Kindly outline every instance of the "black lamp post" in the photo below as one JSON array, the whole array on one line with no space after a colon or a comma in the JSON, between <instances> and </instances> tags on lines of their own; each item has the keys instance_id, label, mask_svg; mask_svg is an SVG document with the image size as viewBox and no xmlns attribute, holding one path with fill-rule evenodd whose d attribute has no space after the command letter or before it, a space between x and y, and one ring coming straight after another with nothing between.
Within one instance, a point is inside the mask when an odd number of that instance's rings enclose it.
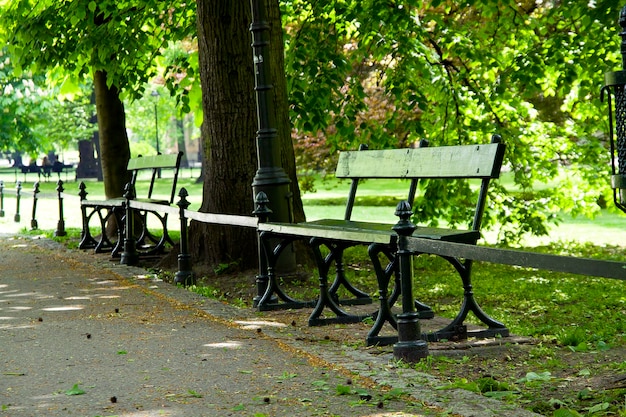
<instances>
[{"instance_id":1,"label":"black lamp post","mask_svg":"<svg viewBox=\"0 0 626 417\"><path fill-rule=\"evenodd\" d=\"M607 92L609 112L609 130L611 158L611 167L612 171L611 184L613 191L615 205L621 210L626 212L626 5L621 11L619 19L619 24L621 28L619 35L622 39L621 44L622 63L623 69L621 71L609 72L605 74L605 85L601 92L601 99L604 99L604 93ZM615 129L613 123L613 112L612 97L615 97ZM617 136L616 141L613 135ZM617 171L616 168L616 158L617 160Z\"/></svg>"},{"instance_id":2,"label":"black lamp post","mask_svg":"<svg viewBox=\"0 0 626 417\"><path fill-rule=\"evenodd\" d=\"M156 148L157 154L160 154L159 138L158 125L158 100L160 96L160 95L157 90L154 90L151 94L151 96L155 98L154 105L155 124L155 128ZM157 173L157 177L161 179L161 170L159 169Z\"/></svg>"},{"instance_id":3,"label":"black lamp post","mask_svg":"<svg viewBox=\"0 0 626 417\"><path fill-rule=\"evenodd\" d=\"M272 213L270 217L270 221L287 222L292 222L290 180L281 166L280 149L275 119L275 112L273 96L273 86L271 80L269 49L270 40L270 27L266 17L267 13L267 5L266 0L251 0L252 20L250 28L252 35L252 40L258 127L256 139L258 162L258 169L252 183L254 197L261 191L265 193L269 201ZM281 266L288 268L285 257L288 251L284 251L281 257Z\"/></svg>"}]
</instances>

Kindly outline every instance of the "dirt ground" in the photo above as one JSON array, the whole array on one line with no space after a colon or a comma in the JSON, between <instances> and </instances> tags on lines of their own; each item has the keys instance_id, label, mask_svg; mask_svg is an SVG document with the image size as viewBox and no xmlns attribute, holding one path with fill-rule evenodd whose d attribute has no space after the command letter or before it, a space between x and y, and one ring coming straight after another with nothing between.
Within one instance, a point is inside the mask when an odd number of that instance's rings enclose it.
<instances>
[{"instance_id":1,"label":"dirt ground","mask_svg":"<svg viewBox=\"0 0 626 417\"><path fill-rule=\"evenodd\" d=\"M513 335L505 338L429 343L430 358L415 366L418 370L426 372L450 384L440 389L453 388L479 389L488 396L495 397L543 415L552 415L557 409L562 408L589 415L626 415L626 347L612 345L610 349L577 352L568 347L558 346L554 340L543 340ZM392 346L365 346L365 337L371 326L371 322L323 326L308 326L308 317L312 310L305 308L294 310L281 310L258 313L263 319L272 320L285 324L284 336L322 345L331 343L357 347L374 355L392 351ZM211 272L208 278L200 279L199 284L209 286L212 297L245 308L252 308L251 301L257 293L254 271L218 275ZM443 327L448 320L436 316L433 320L422 320L422 331L428 331ZM350 313L362 314L374 312L377 308L375 299L372 305L344 307ZM396 333L391 327L386 332L391 335ZM302 286L301 280L293 285ZM312 295L316 290L312 284Z\"/></svg>"}]
</instances>

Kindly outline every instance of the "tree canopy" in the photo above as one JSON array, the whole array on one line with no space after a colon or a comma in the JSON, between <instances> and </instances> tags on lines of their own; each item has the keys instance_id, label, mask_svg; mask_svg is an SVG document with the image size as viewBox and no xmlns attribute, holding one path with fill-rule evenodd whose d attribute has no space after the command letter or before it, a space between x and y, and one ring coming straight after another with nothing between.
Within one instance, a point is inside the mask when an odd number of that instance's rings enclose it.
<instances>
[{"instance_id":1,"label":"tree canopy","mask_svg":"<svg viewBox=\"0 0 626 417\"><path fill-rule=\"evenodd\" d=\"M74 94L71 101L60 99L58 88L50 88L44 75L24 72L19 76L13 69L13 63L6 49L0 52L0 106L3 110L0 114L0 152L19 152L39 154L52 150L59 150L78 139L89 137L95 128L88 121L95 110L89 102L89 94Z\"/></svg>"},{"instance_id":2,"label":"tree canopy","mask_svg":"<svg viewBox=\"0 0 626 417\"><path fill-rule=\"evenodd\" d=\"M517 230L545 232L543 225L552 210L562 209L589 213L599 207L596 202L607 189L608 167L606 108L600 103L599 94L605 72L614 70L618 62L619 42L617 22L619 8L614 1L569 0L556 2L478 0L463 2L437 0L425 1L410 0L389 2L338 0L323 2L304 0L284 0L282 4L286 30L287 68L293 121L304 157L318 148L314 162L318 164L337 149L355 149L360 141L375 147L407 146L423 137L435 145L486 142L492 133L500 133L508 145L506 168L513 173L515 183L524 190L531 190L533 183L559 177L560 187L540 193L520 193L512 196L501 187L494 199L500 209L491 212L502 223L514 223ZM431 202L436 201L436 185L428 186L430 201L420 200L416 208L418 217L427 218L438 214L454 222L454 212L444 213ZM459 188L459 203L468 190Z\"/></svg>"},{"instance_id":3,"label":"tree canopy","mask_svg":"<svg viewBox=\"0 0 626 417\"><path fill-rule=\"evenodd\" d=\"M17 70L26 66L34 72L47 72L56 75L64 84L64 90L71 90L75 83L86 77L91 77L94 71L106 71L109 86L114 85L121 89L128 97L137 98L143 95L146 82L153 79L156 74L155 58L160 55L169 42L185 38L195 32L195 3L181 1L176 4L154 0L143 1L139 3L131 1L55 0L36 1L28 0L19 0L6 5L2 17L4 37L8 39L8 47Z\"/></svg>"},{"instance_id":4,"label":"tree canopy","mask_svg":"<svg viewBox=\"0 0 626 417\"><path fill-rule=\"evenodd\" d=\"M593 213L608 193L608 164L606 108L598 99L604 72L615 70L619 62L618 5L609 0L517 1L470 0L463 2L448 0L411 0L379 2L372 0L280 0L284 31L286 75L291 120L301 171L307 167L322 168L333 163L338 149L353 149L365 141L373 148L408 146L425 137L434 145L487 142L492 133L499 133L507 144L506 166L520 192L513 194L504 187L495 187L490 221L504 222L503 237L512 238L514 230L545 233L544 222L557 210L565 209L577 213ZM75 0L55 1L18 0L3 7L0 34L7 42L15 66L46 72L67 90L93 71L105 71L107 86L118 88L125 97L137 98L145 93L145 83L156 75L155 59L169 42L188 42L195 37L195 3L149 0L144 2ZM166 85L182 99L185 109L189 110L189 95L199 103L198 66L194 46L173 54ZM453 223L461 216L436 206L439 184L424 182L425 197L417 201L416 212L418 219L441 217ZM458 207L462 207L471 187L457 183ZM557 179L558 188L533 191L533 184ZM216 38L220 42L249 42L225 33ZM249 136L229 139L249 142Z\"/></svg>"}]
</instances>

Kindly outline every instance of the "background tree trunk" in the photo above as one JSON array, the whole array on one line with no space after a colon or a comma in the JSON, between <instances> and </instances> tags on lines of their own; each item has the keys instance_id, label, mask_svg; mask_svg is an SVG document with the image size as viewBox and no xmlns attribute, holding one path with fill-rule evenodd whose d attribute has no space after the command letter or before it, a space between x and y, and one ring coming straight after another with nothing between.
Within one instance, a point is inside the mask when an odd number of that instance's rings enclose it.
<instances>
[{"instance_id":1,"label":"background tree trunk","mask_svg":"<svg viewBox=\"0 0 626 417\"><path fill-rule=\"evenodd\" d=\"M274 107L276 111L276 120L281 150L281 162L284 170L291 180L290 188L293 195L292 206L294 222L306 221L297 176L295 156L290 127L287 87L284 65L284 45L279 0L268 0L268 18L270 25L270 44L271 74L275 97Z\"/></svg>"},{"instance_id":2,"label":"background tree trunk","mask_svg":"<svg viewBox=\"0 0 626 417\"><path fill-rule=\"evenodd\" d=\"M127 172L127 164L130 157L130 152L125 123L125 115L123 103L120 99L118 89L114 86L108 87L106 71L96 71L94 75L94 81L100 145L100 158L104 183L105 194L107 198L119 197L123 195L124 187L130 178Z\"/></svg>"}]
</instances>

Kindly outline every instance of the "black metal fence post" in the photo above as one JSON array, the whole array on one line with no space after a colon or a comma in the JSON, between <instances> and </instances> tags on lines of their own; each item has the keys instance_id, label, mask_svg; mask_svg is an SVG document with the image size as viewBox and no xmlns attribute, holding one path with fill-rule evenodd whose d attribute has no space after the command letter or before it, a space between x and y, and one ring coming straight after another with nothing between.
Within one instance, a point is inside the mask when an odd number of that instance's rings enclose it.
<instances>
[{"instance_id":1,"label":"black metal fence post","mask_svg":"<svg viewBox=\"0 0 626 417\"><path fill-rule=\"evenodd\" d=\"M421 339L421 328L419 320L419 315L415 309L414 298L412 288L413 273L412 268L412 254L407 248L407 238L412 235L416 227L410 220L412 213L411 207L407 201L403 201L398 204L395 214L401 219L392 228L398 235L398 250L397 254L401 284L402 304L402 313L397 316L398 341L393 347L394 357L408 362L416 362L428 356L428 347L427 342Z\"/></svg>"},{"instance_id":2,"label":"black metal fence post","mask_svg":"<svg viewBox=\"0 0 626 417\"><path fill-rule=\"evenodd\" d=\"M82 204L84 200L86 200L88 193L86 190L86 185L82 180L79 185L79 191L78 195L80 199L81 205L81 210L82 226L80 235L80 239L79 248L81 249L92 248L96 247L96 241L91 235L89 228L89 219L87 216L87 211L86 207Z\"/></svg>"},{"instance_id":3,"label":"black metal fence post","mask_svg":"<svg viewBox=\"0 0 626 417\"><path fill-rule=\"evenodd\" d=\"M19 223L21 219L20 212L20 206L21 192L22 186L21 181L18 181L16 187L16 212L14 216L14 221L18 223Z\"/></svg>"},{"instance_id":4,"label":"black metal fence post","mask_svg":"<svg viewBox=\"0 0 626 417\"><path fill-rule=\"evenodd\" d=\"M261 239L259 234L258 241L259 274L256 276L257 294L253 300L253 306L257 307L265 292L269 283L269 277L267 271L267 259ZM267 196L264 192L259 192L255 198L255 209L253 213L258 219L259 223L265 223L272 212L268 207L269 200Z\"/></svg>"},{"instance_id":5,"label":"black metal fence post","mask_svg":"<svg viewBox=\"0 0 626 417\"><path fill-rule=\"evenodd\" d=\"M180 233L180 237L178 261L178 271L176 272L174 282L186 286L195 285L196 281L192 271L191 262L191 256L188 249L188 235L187 220L185 216L185 210L191 205L187 199L188 193L184 186L179 193L180 200L177 203L180 210L180 225L181 229Z\"/></svg>"},{"instance_id":6,"label":"black metal fence post","mask_svg":"<svg viewBox=\"0 0 626 417\"><path fill-rule=\"evenodd\" d=\"M127 183L125 187L124 197L125 201L123 208L125 212L125 221L123 237L123 251L121 255L120 263L124 265L136 265L138 261L138 254L136 248L136 243L133 234L134 229L133 225L134 221L133 217L134 217L132 209L129 202L135 198L135 192L132 184ZM118 237L122 239L122 236Z\"/></svg>"},{"instance_id":7,"label":"black metal fence post","mask_svg":"<svg viewBox=\"0 0 626 417\"><path fill-rule=\"evenodd\" d=\"M62 193L64 192L63 181L59 179L57 183L56 191L58 195L59 213L59 219L56 230L54 234L56 236L66 236L67 234L65 227L63 208L63 197Z\"/></svg>"},{"instance_id":8,"label":"black metal fence post","mask_svg":"<svg viewBox=\"0 0 626 417\"><path fill-rule=\"evenodd\" d=\"M0 180L0 217L4 217L5 216L4 205L4 181L2 180Z\"/></svg>"},{"instance_id":9,"label":"black metal fence post","mask_svg":"<svg viewBox=\"0 0 626 417\"><path fill-rule=\"evenodd\" d=\"M31 225L31 230L37 230L38 228L38 223L36 219L36 211L37 207L38 195L40 192L40 185L38 181L34 183L33 188L33 200L32 213L30 225Z\"/></svg>"}]
</instances>

